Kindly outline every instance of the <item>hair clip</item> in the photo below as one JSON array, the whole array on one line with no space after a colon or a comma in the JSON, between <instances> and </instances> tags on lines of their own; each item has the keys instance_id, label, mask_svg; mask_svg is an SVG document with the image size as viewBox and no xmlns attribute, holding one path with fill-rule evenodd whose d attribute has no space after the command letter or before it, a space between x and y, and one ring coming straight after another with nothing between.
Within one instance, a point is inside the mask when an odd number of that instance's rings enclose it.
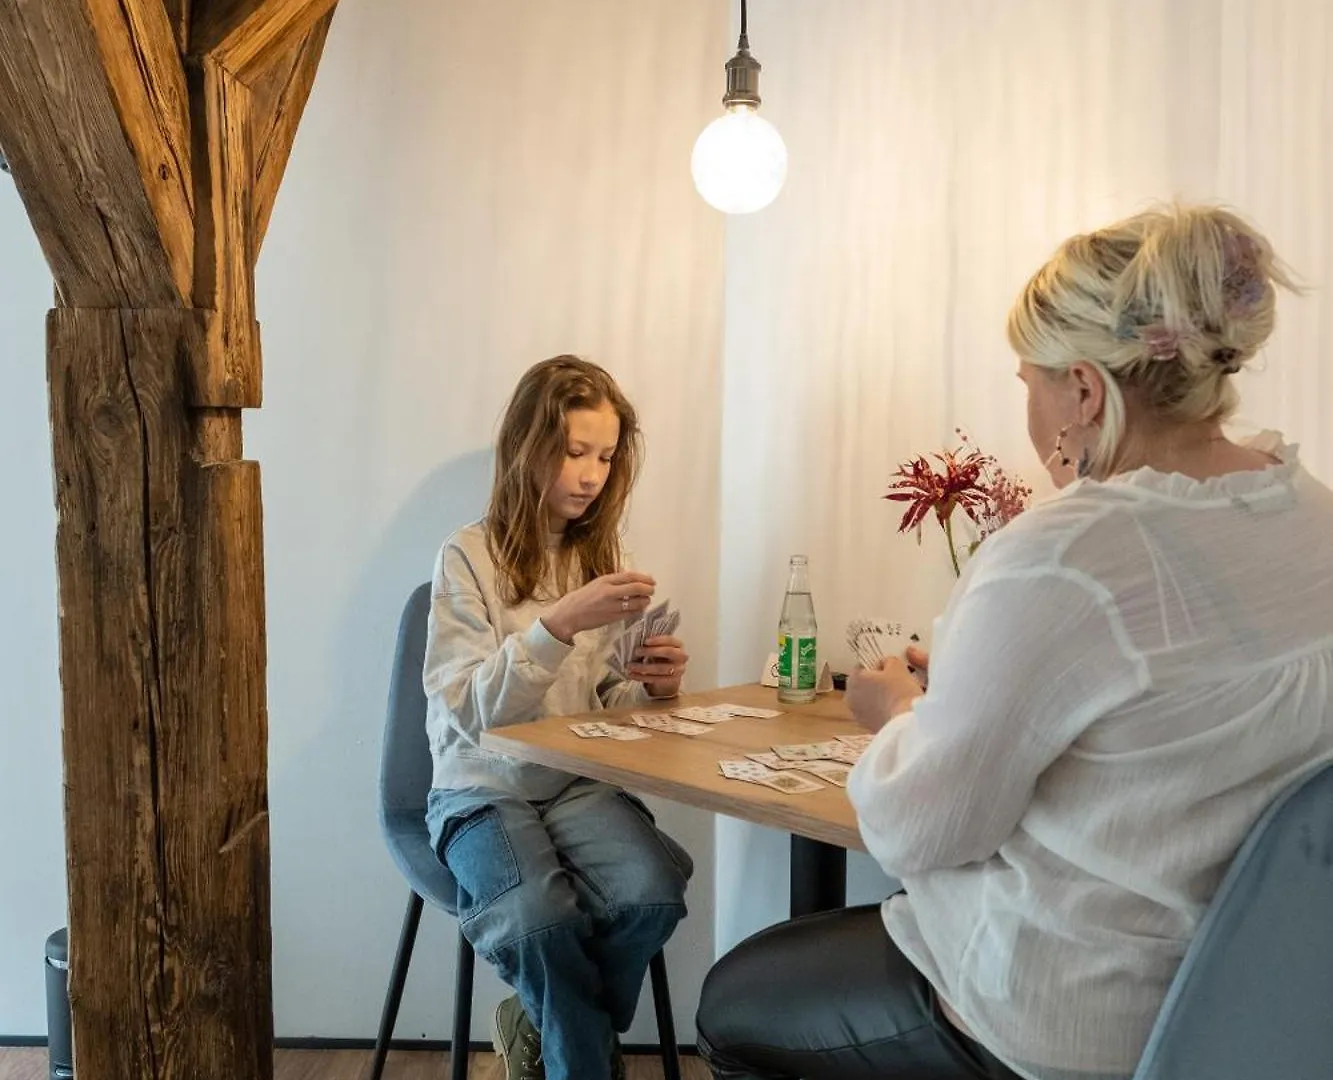
<instances>
[{"instance_id":1,"label":"hair clip","mask_svg":"<svg viewBox=\"0 0 1333 1080\"><path fill-rule=\"evenodd\" d=\"M1165 361L1177 359L1179 355L1179 333L1163 325L1157 325L1145 329L1142 338L1152 360Z\"/></svg>"},{"instance_id":2,"label":"hair clip","mask_svg":"<svg viewBox=\"0 0 1333 1080\"><path fill-rule=\"evenodd\" d=\"M1120 312L1113 332L1116 339L1122 341L1129 341L1134 339L1136 335L1136 326L1128 310Z\"/></svg>"},{"instance_id":3,"label":"hair clip","mask_svg":"<svg viewBox=\"0 0 1333 1080\"><path fill-rule=\"evenodd\" d=\"M1228 313L1233 316L1242 316L1261 303L1265 295L1267 282L1260 268L1261 250L1259 244L1250 236L1243 234L1228 234L1223 243L1223 288L1224 300Z\"/></svg>"},{"instance_id":4,"label":"hair clip","mask_svg":"<svg viewBox=\"0 0 1333 1080\"><path fill-rule=\"evenodd\" d=\"M1231 375L1238 373L1242 365L1241 354L1239 350L1229 347L1220 347L1211 353L1211 360L1220 366L1225 374Z\"/></svg>"}]
</instances>

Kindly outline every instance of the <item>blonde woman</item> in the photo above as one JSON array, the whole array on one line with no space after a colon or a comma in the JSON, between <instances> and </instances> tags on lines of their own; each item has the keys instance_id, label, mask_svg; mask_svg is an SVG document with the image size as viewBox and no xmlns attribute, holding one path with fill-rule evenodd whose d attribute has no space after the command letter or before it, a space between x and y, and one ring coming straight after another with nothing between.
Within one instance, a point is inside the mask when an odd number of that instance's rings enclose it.
<instances>
[{"instance_id":1,"label":"blonde woman","mask_svg":"<svg viewBox=\"0 0 1333 1080\"><path fill-rule=\"evenodd\" d=\"M847 698L859 722L878 733L848 784L869 852L906 890L879 907L839 912L783 925L743 943L711 972L698 1016L703 1048L719 1077L1127 1079L1133 1072L1170 981L1228 863L1262 810L1296 777L1333 755L1333 495L1300 467L1295 449L1274 435L1236 443L1221 428L1237 403L1234 376L1254 359L1274 328L1276 289L1292 285L1265 238L1236 216L1213 208L1175 207L1146 213L1067 241L1023 289L1008 322L1027 396L1030 439L1062 491L987 541L962 577L937 627L927 693L898 659L852 677Z\"/></svg>"},{"instance_id":2,"label":"blonde woman","mask_svg":"<svg viewBox=\"0 0 1333 1080\"><path fill-rule=\"evenodd\" d=\"M496 1046L510 1080L603 1080L624 1074L616 1035L630 1026L647 966L685 914L684 892L692 867L684 852L660 832L643 803L619 789L488 752L479 746L485 729L676 695L689 658L676 637L650 637L624 680L609 673L606 662L610 637L648 606L656 585L650 576L624 569L619 529L637 473L641 438L634 409L604 369L573 356L559 356L536 365L523 376L505 413L496 448L495 481L487 517L446 540L435 563L424 675L434 772L426 818L436 854L458 880L461 927L474 948L516 992L495 1014Z\"/></svg>"}]
</instances>

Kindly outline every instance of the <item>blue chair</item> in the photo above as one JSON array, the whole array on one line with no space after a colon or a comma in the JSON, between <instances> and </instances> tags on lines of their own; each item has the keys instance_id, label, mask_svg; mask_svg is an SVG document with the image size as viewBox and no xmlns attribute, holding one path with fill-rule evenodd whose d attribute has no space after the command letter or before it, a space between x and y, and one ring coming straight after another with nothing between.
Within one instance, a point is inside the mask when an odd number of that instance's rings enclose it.
<instances>
[{"instance_id":1,"label":"blue chair","mask_svg":"<svg viewBox=\"0 0 1333 1080\"><path fill-rule=\"evenodd\" d=\"M389 852L411 888L383 1010L370 1077L380 1080L396 1020L425 900L452 915L457 915L456 881L432 850L425 822L426 803L432 777L432 761L425 725L427 705L422 683L430 599L429 583L414 589L401 616L391 679L380 771L380 816L382 833ZM451 1080L467 1080L475 955L460 926L451 1058ZM650 963L650 972L665 1079L680 1080L679 1059L664 956L660 951Z\"/></svg>"},{"instance_id":2,"label":"blue chair","mask_svg":"<svg viewBox=\"0 0 1333 1080\"><path fill-rule=\"evenodd\" d=\"M1136 1073L1135 1080L1324 1080L1333 1077L1333 765L1325 765L1288 788L1260 818L1239 850L1200 925L1166 997Z\"/></svg>"}]
</instances>

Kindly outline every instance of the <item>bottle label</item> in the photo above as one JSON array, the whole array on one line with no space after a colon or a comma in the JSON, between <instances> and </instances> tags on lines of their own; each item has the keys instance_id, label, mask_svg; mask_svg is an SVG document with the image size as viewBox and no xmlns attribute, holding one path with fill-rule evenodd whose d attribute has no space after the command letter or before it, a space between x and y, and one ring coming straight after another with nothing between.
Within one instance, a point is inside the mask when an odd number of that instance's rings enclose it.
<instances>
[{"instance_id":1,"label":"bottle label","mask_svg":"<svg viewBox=\"0 0 1333 1080\"><path fill-rule=\"evenodd\" d=\"M817 677L817 657L816 638L783 634L779 634L778 683L781 688L800 690L815 689Z\"/></svg>"}]
</instances>

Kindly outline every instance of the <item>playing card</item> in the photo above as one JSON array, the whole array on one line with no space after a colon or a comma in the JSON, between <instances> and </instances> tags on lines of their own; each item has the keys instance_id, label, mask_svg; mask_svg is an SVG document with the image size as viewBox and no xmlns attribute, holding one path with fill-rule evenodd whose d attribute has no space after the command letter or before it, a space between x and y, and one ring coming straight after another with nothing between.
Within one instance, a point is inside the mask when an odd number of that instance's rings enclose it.
<instances>
[{"instance_id":1,"label":"playing card","mask_svg":"<svg viewBox=\"0 0 1333 1080\"><path fill-rule=\"evenodd\" d=\"M820 743L775 745L771 750L781 759L789 761L837 760L840 753L845 753L850 749L835 741Z\"/></svg>"},{"instance_id":2,"label":"playing card","mask_svg":"<svg viewBox=\"0 0 1333 1080\"><path fill-rule=\"evenodd\" d=\"M692 736L701 734L711 730L709 725L679 719L669 715L655 714L634 714L629 718L638 727L665 732Z\"/></svg>"},{"instance_id":3,"label":"playing card","mask_svg":"<svg viewBox=\"0 0 1333 1080\"><path fill-rule=\"evenodd\" d=\"M753 778L750 782L761 784L779 791L790 794L815 792L823 789L822 785L816 781L800 775L795 772L781 772L768 776L761 776Z\"/></svg>"},{"instance_id":4,"label":"playing card","mask_svg":"<svg viewBox=\"0 0 1333 1080\"><path fill-rule=\"evenodd\" d=\"M802 771L813 775L829 783L839 787L846 787L851 766L842 762L819 761L802 763Z\"/></svg>"},{"instance_id":5,"label":"playing card","mask_svg":"<svg viewBox=\"0 0 1333 1080\"><path fill-rule=\"evenodd\" d=\"M655 614L650 613L645 616L645 638L649 638L674 635L679 626L680 620L680 615L679 611L669 606L669 600L660 605L661 610Z\"/></svg>"},{"instance_id":6,"label":"playing card","mask_svg":"<svg viewBox=\"0 0 1333 1080\"><path fill-rule=\"evenodd\" d=\"M620 725L607 724L607 736L615 740L624 741L635 741L651 737L648 731L641 730L637 728Z\"/></svg>"},{"instance_id":7,"label":"playing card","mask_svg":"<svg viewBox=\"0 0 1333 1080\"><path fill-rule=\"evenodd\" d=\"M788 761L771 752L746 754L747 758L772 770L779 771L802 769L807 762L800 761Z\"/></svg>"},{"instance_id":8,"label":"playing card","mask_svg":"<svg viewBox=\"0 0 1333 1080\"><path fill-rule=\"evenodd\" d=\"M861 734L839 735L835 736L836 741L857 750L863 751L868 747L875 737L873 734Z\"/></svg>"},{"instance_id":9,"label":"playing card","mask_svg":"<svg viewBox=\"0 0 1333 1080\"><path fill-rule=\"evenodd\" d=\"M864 749L835 741L827 745L829 749L819 760L843 763L849 766L856 765L863 753Z\"/></svg>"},{"instance_id":10,"label":"playing card","mask_svg":"<svg viewBox=\"0 0 1333 1080\"><path fill-rule=\"evenodd\" d=\"M680 623L680 612L670 606L670 600L666 600L634 618L615 640L607 662L612 672L620 678L627 678L630 665L635 662L647 639L660 636L669 636L674 634Z\"/></svg>"},{"instance_id":11,"label":"playing card","mask_svg":"<svg viewBox=\"0 0 1333 1080\"><path fill-rule=\"evenodd\" d=\"M614 673L622 678L627 677L629 664L633 655L639 648L643 639L643 624L641 620L634 620L619 636L614 642L612 651L608 659L608 665Z\"/></svg>"},{"instance_id":12,"label":"playing card","mask_svg":"<svg viewBox=\"0 0 1333 1080\"><path fill-rule=\"evenodd\" d=\"M732 716L763 719L772 718L782 715L781 711L768 709L729 704L724 704L716 707L727 710Z\"/></svg>"},{"instance_id":13,"label":"playing card","mask_svg":"<svg viewBox=\"0 0 1333 1080\"><path fill-rule=\"evenodd\" d=\"M632 728L601 722L586 722L569 725L569 729L582 738L609 738L622 741L631 741L650 737L647 732Z\"/></svg>"},{"instance_id":14,"label":"playing card","mask_svg":"<svg viewBox=\"0 0 1333 1080\"><path fill-rule=\"evenodd\" d=\"M710 725L720 723L732 719L733 715L728 706L715 706L711 707L685 707L672 710L671 715L686 720Z\"/></svg>"},{"instance_id":15,"label":"playing card","mask_svg":"<svg viewBox=\"0 0 1333 1080\"><path fill-rule=\"evenodd\" d=\"M720 772L729 779L752 781L759 777L770 776L774 773L763 765L749 759L731 759L729 760L719 760L718 764Z\"/></svg>"},{"instance_id":16,"label":"playing card","mask_svg":"<svg viewBox=\"0 0 1333 1080\"><path fill-rule=\"evenodd\" d=\"M857 619L849 623L847 629L847 642L859 663L867 669L878 668L885 657L901 654L906 647L902 640L903 634L902 624L882 619Z\"/></svg>"}]
</instances>

